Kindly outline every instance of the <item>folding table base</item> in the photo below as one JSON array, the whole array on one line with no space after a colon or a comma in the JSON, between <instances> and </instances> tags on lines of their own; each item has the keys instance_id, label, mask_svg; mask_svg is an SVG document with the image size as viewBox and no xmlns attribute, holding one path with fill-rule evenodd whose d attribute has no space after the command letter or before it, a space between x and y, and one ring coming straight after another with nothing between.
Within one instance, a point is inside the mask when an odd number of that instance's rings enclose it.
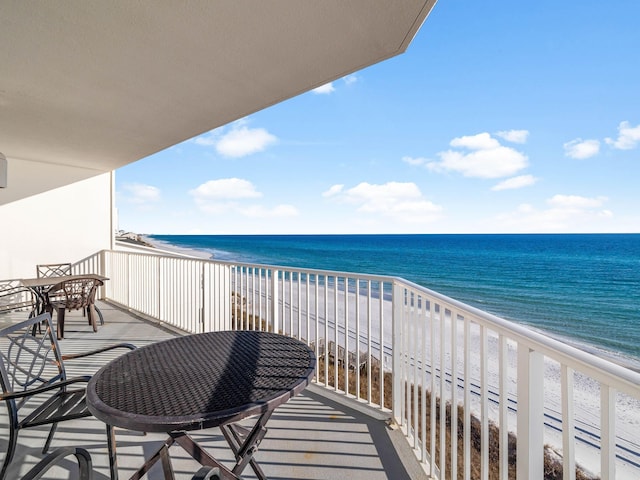
<instances>
[{"instance_id":1,"label":"folding table base","mask_svg":"<svg viewBox=\"0 0 640 480\"><path fill-rule=\"evenodd\" d=\"M259 480L267 480L266 476L256 461L252 456L258 451L258 447L267 432L266 424L273 412L269 411L259 416L252 428L246 428L237 424L222 425L220 428L236 459L236 464L231 470L222 464L207 452L185 431L170 432L168 437L160 448L131 476L129 480L141 480L159 459L162 463L165 480L174 480L174 475L168 450L175 442L179 445L193 458L205 467L213 467L218 469L220 478L224 480L241 480L240 475L249 464ZM112 434L109 444L109 454L112 480L118 480L117 461L115 447L115 438L112 427L108 427Z\"/></svg>"}]
</instances>

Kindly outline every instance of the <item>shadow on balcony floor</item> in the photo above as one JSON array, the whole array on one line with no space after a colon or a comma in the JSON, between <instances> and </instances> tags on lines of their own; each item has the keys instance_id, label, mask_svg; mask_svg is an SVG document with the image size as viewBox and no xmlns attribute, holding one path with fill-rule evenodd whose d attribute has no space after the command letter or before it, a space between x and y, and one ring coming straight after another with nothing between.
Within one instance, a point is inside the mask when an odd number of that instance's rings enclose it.
<instances>
[{"instance_id":1,"label":"shadow on balcony floor","mask_svg":"<svg viewBox=\"0 0 640 480\"><path fill-rule=\"evenodd\" d=\"M270 480L343 479L354 480L401 479L423 479L427 478L400 432L388 426L385 414L312 384L305 392L278 408L268 424L268 432L255 456ZM105 303L99 303L106 322L95 334L80 313L69 313L65 325L65 339L60 342L63 353L79 352L116 342L126 341L140 346L179 334L133 317L124 311ZM96 480L108 480L108 462L104 424L91 417L60 424L51 448L66 446L81 446L89 450L93 459ZM148 434L116 429L120 478L128 478L143 462L143 458L153 453L166 437L162 434ZM43 427L20 431L18 450L7 478L19 478L43 456L40 451L49 430ZM213 455L225 464L232 464L232 454L218 428L192 434ZM189 479L199 466L179 446L172 446L170 451L176 479ZM110 353L96 359L75 361L68 364L69 374L92 373L116 354ZM4 458L7 431L6 410L2 408L0 418L0 459ZM52 470L47 478L70 478L67 469L74 465L70 459L60 468ZM152 480L164 478L160 466L156 465L146 477ZM242 478L256 478L249 466ZM0 322L17 321L20 317L2 317Z\"/></svg>"}]
</instances>

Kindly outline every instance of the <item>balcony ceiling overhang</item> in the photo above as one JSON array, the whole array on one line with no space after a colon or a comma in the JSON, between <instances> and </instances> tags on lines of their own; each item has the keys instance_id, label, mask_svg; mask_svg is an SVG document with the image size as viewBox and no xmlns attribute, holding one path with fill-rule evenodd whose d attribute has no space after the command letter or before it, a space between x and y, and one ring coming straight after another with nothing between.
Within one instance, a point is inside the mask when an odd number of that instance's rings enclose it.
<instances>
[{"instance_id":1,"label":"balcony ceiling overhang","mask_svg":"<svg viewBox=\"0 0 640 480\"><path fill-rule=\"evenodd\" d=\"M166 1L94 1L30 2L6 0L0 8L0 150L9 160L9 188L0 189L0 204L112 170L405 51L434 5L436 0L375 1L367 0L280 1L229 0L180 2ZM12 159L23 161L16 171L12 171Z\"/></svg>"}]
</instances>

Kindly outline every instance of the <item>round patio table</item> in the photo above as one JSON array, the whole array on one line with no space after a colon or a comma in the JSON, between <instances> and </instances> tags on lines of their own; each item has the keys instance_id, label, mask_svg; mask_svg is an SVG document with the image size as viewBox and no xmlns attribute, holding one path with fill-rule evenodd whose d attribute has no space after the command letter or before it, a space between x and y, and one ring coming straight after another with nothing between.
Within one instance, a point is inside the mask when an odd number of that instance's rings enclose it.
<instances>
[{"instance_id":1,"label":"round patio table","mask_svg":"<svg viewBox=\"0 0 640 480\"><path fill-rule=\"evenodd\" d=\"M168 449L175 441L204 465L219 468L223 478L237 478L249 463L260 480L266 478L253 456L266 432L266 424L274 409L305 389L314 374L316 362L314 352L301 341L278 334L254 331L223 331L183 336L145 346L114 359L98 371L87 384L87 405L92 414L110 427L110 458L112 479L117 479L117 465L113 427L146 432L167 432L169 437L163 446L131 478L141 478L159 458L167 470ZM236 464L231 470L221 464L201 448L186 432L219 426L236 457ZM235 423L249 416L259 417L252 428L246 428Z\"/></svg>"}]
</instances>

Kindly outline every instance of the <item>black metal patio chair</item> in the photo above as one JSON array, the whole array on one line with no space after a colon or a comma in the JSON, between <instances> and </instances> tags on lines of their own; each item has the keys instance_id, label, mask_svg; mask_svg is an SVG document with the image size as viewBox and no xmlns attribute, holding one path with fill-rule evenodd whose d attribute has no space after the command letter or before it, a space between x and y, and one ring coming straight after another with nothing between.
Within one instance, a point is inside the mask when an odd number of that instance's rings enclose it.
<instances>
[{"instance_id":1,"label":"black metal patio chair","mask_svg":"<svg viewBox=\"0 0 640 480\"><path fill-rule=\"evenodd\" d=\"M57 264L42 264L36 265L36 269L37 277L40 278L59 277L57 276L71 275L72 265L71 263L59 263Z\"/></svg>"},{"instance_id":2,"label":"black metal patio chair","mask_svg":"<svg viewBox=\"0 0 640 480\"><path fill-rule=\"evenodd\" d=\"M55 264L40 264L36 265L37 278L51 278L69 275L72 275L72 271L73 267L71 263L59 263ZM104 326L104 319L102 313L96 305L94 308L100 320L100 324ZM86 307L83 311L83 315L87 315L87 310Z\"/></svg>"},{"instance_id":3,"label":"black metal patio chair","mask_svg":"<svg viewBox=\"0 0 640 480\"><path fill-rule=\"evenodd\" d=\"M55 465L68 456L74 455L78 464L79 474L79 480L93 480L92 462L91 457L88 451L82 448L67 447L58 449L49 454L24 475L21 480L36 480L41 478Z\"/></svg>"},{"instance_id":4,"label":"black metal patio chair","mask_svg":"<svg viewBox=\"0 0 640 480\"><path fill-rule=\"evenodd\" d=\"M88 322L96 333L97 329L97 317L101 317L95 305L96 288L103 285L103 281L92 278L80 278L72 280L66 280L52 286L46 293L46 308L51 314L55 309L57 313L57 333L58 339L64 338L65 311L78 310L82 309L86 314Z\"/></svg>"},{"instance_id":5,"label":"black metal patio chair","mask_svg":"<svg viewBox=\"0 0 640 480\"><path fill-rule=\"evenodd\" d=\"M36 303L32 291L24 286L20 285L18 281L9 280L7 281L0 281L0 314L15 311L24 310L28 310L30 315L35 315L35 309Z\"/></svg>"},{"instance_id":6,"label":"black metal patio chair","mask_svg":"<svg viewBox=\"0 0 640 480\"><path fill-rule=\"evenodd\" d=\"M79 480L93 480L92 460L88 451L82 448L72 447L65 447L54 451L43 459L30 470L21 480L36 480L41 478L55 465L65 458L71 455L75 456L78 463L79 473ZM193 476L191 480L221 480L220 471L218 468L210 467L201 467ZM173 478L172 473L170 478Z\"/></svg>"},{"instance_id":7,"label":"black metal patio chair","mask_svg":"<svg viewBox=\"0 0 640 480\"><path fill-rule=\"evenodd\" d=\"M0 380L2 391L0 397L6 404L8 411L9 441L0 476L0 480L4 478L8 467L14 456L19 430L44 425L52 425L42 452L47 453L59 422L91 416L87 408L85 388L90 376L67 378L64 361L85 357L117 348L136 349L134 345L122 343L79 354L69 355L62 355L52 323L50 314L48 312L0 330Z\"/></svg>"}]
</instances>

